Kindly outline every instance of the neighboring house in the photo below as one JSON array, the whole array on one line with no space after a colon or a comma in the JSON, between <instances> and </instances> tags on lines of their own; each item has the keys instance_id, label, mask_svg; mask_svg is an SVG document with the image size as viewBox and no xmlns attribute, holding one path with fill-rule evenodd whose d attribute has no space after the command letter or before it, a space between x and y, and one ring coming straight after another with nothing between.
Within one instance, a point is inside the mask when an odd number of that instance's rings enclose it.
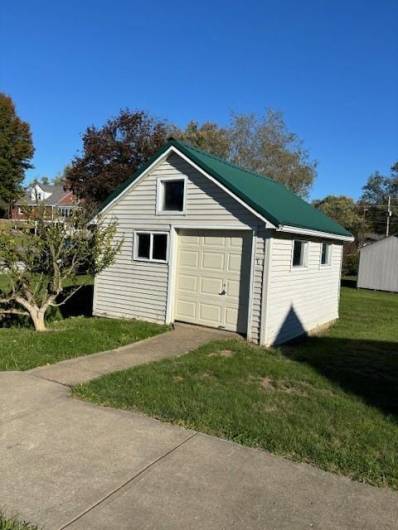
<instances>
[{"instance_id":1,"label":"neighboring house","mask_svg":"<svg viewBox=\"0 0 398 530\"><path fill-rule=\"evenodd\" d=\"M76 198L71 191L65 191L62 185L47 185L40 183L36 183L25 190L25 195L17 201L11 210L11 219L18 220L22 220L34 218L35 209L39 206L45 207L46 215L49 220L69 217L77 206L77 202Z\"/></svg>"},{"instance_id":2,"label":"neighboring house","mask_svg":"<svg viewBox=\"0 0 398 530\"><path fill-rule=\"evenodd\" d=\"M95 278L94 314L111 317L137 318L160 323L180 321L241 332L252 342L268 345L285 341L333 321L338 318L342 248L343 242L354 240L348 231L275 181L240 168L175 140L170 140L147 164L113 193L102 206L100 214L104 221L118 220L118 237L123 238L123 245L113 265Z\"/></svg>"},{"instance_id":3,"label":"neighboring house","mask_svg":"<svg viewBox=\"0 0 398 530\"><path fill-rule=\"evenodd\" d=\"M360 249L360 256L357 287L362 288L387 291L398 292L398 235L392 235L372 244L365 246Z\"/></svg>"}]
</instances>

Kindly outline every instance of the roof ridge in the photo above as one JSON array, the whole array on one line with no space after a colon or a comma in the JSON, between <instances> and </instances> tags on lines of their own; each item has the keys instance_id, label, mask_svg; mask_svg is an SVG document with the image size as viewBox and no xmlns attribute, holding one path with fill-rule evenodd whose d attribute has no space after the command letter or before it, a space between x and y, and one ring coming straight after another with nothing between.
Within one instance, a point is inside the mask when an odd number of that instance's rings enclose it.
<instances>
[{"instance_id":1,"label":"roof ridge","mask_svg":"<svg viewBox=\"0 0 398 530\"><path fill-rule=\"evenodd\" d=\"M349 232L343 227L300 197L281 183L269 177L241 167L174 138L168 138L167 142L126 180L111 193L100 207L98 212L102 211L109 205L142 175L174 147L176 152L180 149L180 154L201 168L204 172L224 186L245 204L266 219L272 222L275 227L282 225L314 230L342 236L350 236ZM229 166L234 172L228 170Z\"/></svg>"},{"instance_id":2,"label":"roof ridge","mask_svg":"<svg viewBox=\"0 0 398 530\"><path fill-rule=\"evenodd\" d=\"M292 196L296 198L301 199L305 203L315 209L323 215L329 217L321 210L317 208L303 197L294 192L284 184L268 176L260 174L251 170L248 170L238 165L225 160L213 154L191 145L182 141L170 137L171 143L174 142L183 146L187 148L198 152L204 155L214 159L232 167L240 171L244 171L250 175L257 177L259 179L265 179L273 184L282 188Z\"/></svg>"},{"instance_id":3,"label":"roof ridge","mask_svg":"<svg viewBox=\"0 0 398 530\"><path fill-rule=\"evenodd\" d=\"M234 168L238 170L243 171L242 170L249 174L258 178L264 179L264 178L276 184L284 187L287 189L283 184L270 177L245 168L236 164L226 160L218 156L203 150L195 146L193 146L185 142L179 140L173 139L177 144L179 143L188 148L197 151L202 154Z\"/></svg>"}]
</instances>

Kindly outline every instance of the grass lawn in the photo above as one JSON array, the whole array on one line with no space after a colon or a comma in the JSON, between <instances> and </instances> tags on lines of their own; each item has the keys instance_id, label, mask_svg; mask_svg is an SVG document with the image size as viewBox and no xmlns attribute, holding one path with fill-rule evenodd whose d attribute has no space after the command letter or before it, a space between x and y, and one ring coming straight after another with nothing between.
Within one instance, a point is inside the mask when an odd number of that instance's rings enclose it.
<instances>
[{"instance_id":1,"label":"grass lawn","mask_svg":"<svg viewBox=\"0 0 398 530\"><path fill-rule=\"evenodd\" d=\"M142 366L108 375L74 388L75 395L105 405L126 409L137 409L153 416L246 445L262 448L297 461L309 462L329 471L345 474L355 479L377 485L386 485L398 489L398 295L386 294L342 288L341 320L323 337L307 339L276 350L268 350L237 341L213 342L183 357Z\"/></svg>"},{"instance_id":2,"label":"grass lawn","mask_svg":"<svg viewBox=\"0 0 398 530\"><path fill-rule=\"evenodd\" d=\"M17 520L18 519L8 519L0 513L0 530L38 530L38 527L30 524L26 522Z\"/></svg>"},{"instance_id":3,"label":"grass lawn","mask_svg":"<svg viewBox=\"0 0 398 530\"><path fill-rule=\"evenodd\" d=\"M51 364L62 360L111 349L149 337L165 331L168 327L139 321L122 320L99 318L71 317L50 324L48 332L39 333L30 328L0 328L0 370L25 370L47 364Z\"/></svg>"},{"instance_id":4,"label":"grass lawn","mask_svg":"<svg viewBox=\"0 0 398 530\"><path fill-rule=\"evenodd\" d=\"M49 332L39 333L34 331L29 320L23 317L20 323L12 321L10 327L0 327L0 370L25 370L71 358L116 348L163 332L169 328L140 321L108 319L91 317L93 289L92 278L81 274L73 282L73 287L81 284L82 287L68 302L52 313L48 312L50 319ZM0 273L0 290L8 287L8 276ZM72 287L69 281L66 285L66 292ZM6 320L2 326L10 325Z\"/></svg>"}]
</instances>

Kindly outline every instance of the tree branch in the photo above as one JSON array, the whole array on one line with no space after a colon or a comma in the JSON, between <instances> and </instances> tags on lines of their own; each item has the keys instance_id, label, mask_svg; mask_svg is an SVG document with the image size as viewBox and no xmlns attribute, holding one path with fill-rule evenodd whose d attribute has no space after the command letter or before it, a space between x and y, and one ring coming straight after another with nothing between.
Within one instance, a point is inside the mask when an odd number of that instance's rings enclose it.
<instances>
[{"instance_id":1,"label":"tree branch","mask_svg":"<svg viewBox=\"0 0 398 530\"><path fill-rule=\"evenodd\" d=\"M59 307L66 303L69 299L73 297L83 286L84 285L80 285L74 289L62 302L58 303L51 302L50 305L54 307Z\"/></svg>"},{"instance_id":2,"label":"tree branch","mask_svg":"<svg viewBox=\"0 0 398 530\"><path fill-rule=\"evenodd\" d=\"M29 313L26 311L24 311L16 309L0 309L0 315L9 314L20 315L29 316Z\"/></svg>"},{"instance_id":3,"label":"tree branch","mask_svg":"<svg viewBox=\"0 0 398 530\"><path fill-rule=\"evenodd\" d=\"M0 304L6 304L11 302L15 299L12 297L8 298L0 298Z\"/></svg>"}]
</instances>

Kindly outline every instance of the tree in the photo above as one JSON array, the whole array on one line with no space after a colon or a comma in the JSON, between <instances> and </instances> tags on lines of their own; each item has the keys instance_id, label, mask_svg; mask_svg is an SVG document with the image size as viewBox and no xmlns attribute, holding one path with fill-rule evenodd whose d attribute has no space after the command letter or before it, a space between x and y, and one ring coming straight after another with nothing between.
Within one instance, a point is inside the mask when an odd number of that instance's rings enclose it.
<instances>
[{"instance_id":1,"label":"tree","mask_svg":"<svg viewBox=\"0 0 398 530\"><path fill-rule=\"evenodd\" d=\"M99 273L111 264L122 243L114 237L117 229L115 222L104 224L100 221L93 227L89 227L87 214L79 211L71 218L62 222L47 223L43 207L41 216L36 212L35 230L32 234L29 226L15 230L11 229L0 232L0 260L3 269L8 276L11 286L6 292L0 293L0 314L29 315L37 331L46 331L45 316L49 307L63 305L81 286L76 287L66 296L61 299L64 291L65 281L73 281L83 266L90 276Z\"/></svg>"},{"instance_id":2,"label":"tree","mask_svg":"<svg viewBox=\"0 0 398 530\"><path fill-rule=\"evenodd\" d=\"M52 179L52 183L55 185L64 185L66 181L67 177L67 172L70 171L71 167L71 165L69 164L67 164L62 171L61 171Z\"/></svg>"},{"instance_id":3,"label":"tree","mask_svg":"<svg viewBox=\"0 0 398 530\"><path fill-rule=\"evenodd\" d=\"M180 130L176 128L172 132L173 136L192 145L224 159L229 158L230 145L229 130L219 127L215 122L204 122L201 126L195 121L190 121L184 130Z\"/></svg>"},{"instance_id":4,"label":"tree","mask_svg":"<svg viewBox=\"0 0 398 530\"><path fill-rule=\"evenodd\" d=\"M223 158L244 168L272 178L303 197L307 196L316 175L316 163L310 160L308 152L303 148L302 142L296 134L288 131L282 114L269 109L264 116L258 116L254 114L232 114L228 125L224 128L218 127L215 123L207 122L200 126L195 122L190 122L185 129L176 133L178 137L193 145Z\"/></svg>"},{"instance_id":5,"label":"tree","mask_svg":"<svg viewBox=\"0 0 398 530\"><path fill-rule=\"evenodd\" d=\"M391 175L385 176L376 171L369 177L362 189L363 191L359 202L362 209L366 215L367 221L371 229L376 233L384 234L386 230L387 217L388 213L388 203L390 200L390 210L392 214L390 218L390 233L398 232L398 161L391 168Z\"/></svg>"},{"instance_id":6,"label":"tree","mask_svg":"<svg viewBox=\"0 0 398 530\"><path fill-rule=\"evenodd\" d=\"M11 98L3 93L0 93L0 197L5 203L9 204L16 200L22 191L22 184L26 170L32 168L31 162L34 152L29 124L23 121L17 116L14 103Z\"/></svg>"},{"instance_id":7,"label":"tree","mask_svg":"<svg viewBox=\"0 0 398 530\"><path fill-rule=\"evenodd\" d=\"M38 178L37 177L33 179L31 183L32 185L36 184L40 185L40 184L44 185L48 185L51 184L49 177L45 176Z\"/></svg>"},{"instance_id":8,"label":"tree","mask_svg":"<svg viewBox=\"0 0 398 530\"><path fill-rule=\"evenodd\" d=\"M322 199L313 201L313 205L322 211L343 226L353 234L355 238L354 242L345 242L343 250L343 261L342 265L343 274L348 275L357 275L359 257L358 252L358 248L363 239L363 235L367 228L364 217L358 206L352 198L345 196L335 196L329 195Z\"/></svg>"},{"instance_id":9,"label":"tree","mask_svg":"<svg viewBox=\"0 0 398 530\"><path fill-rule=\"evenodd\" d=\"M386 204L388 197L391 192L391 182L389 178L384 176L380 174L381 173L377 171L370 175L366 183L362 189L363 191L360 200L364 203L374 205L379 205Z\"/></svg>"},{"instance_id":10,"label":"tree","mask_svg":"<svg viewBox=\"0 0 398 530\"><path fill-rule=\"evenodd\" d=\"M103 127L99 128L94 126L88 127L83 136L83 154L74 158L70 166L66 168L66 186L73 191L78 198L83 199L86 204L98 205L120 184L129 177L165 143L169 129L164 122L156 120L143 111L131 111L127 109L120 112L118 116L107 121Z\"/></svg>"},{"instance_id":11,"label":"tree","mask_svg":"<svg viewBox=\"0 0 398 530\"><path fill-rule=\"evenodd\" d=\"M353 234L356 240L360 239L366 228L364 217L361 213L360 209L352 198L345 196L335 196L329 195L322 199L313 201L313 205L320 210L343 226Z\"/></svg>"},{"instance_id":12,"label":"tree","mask_svg":"<svg viewBox=\"0 0 398 530\"><path fill-rule=\"evenodd\" d=\"M231 145L230 157L233 162L241 166L272 178L285 185L290 189L303 197L307 196L316 175L316 163L309 160L308 152L303 148L302 142L296 134L288 131L282 113L269 109L263 117L252 114L233 114L229 132Z\"/></svg>"}]
</instances>

